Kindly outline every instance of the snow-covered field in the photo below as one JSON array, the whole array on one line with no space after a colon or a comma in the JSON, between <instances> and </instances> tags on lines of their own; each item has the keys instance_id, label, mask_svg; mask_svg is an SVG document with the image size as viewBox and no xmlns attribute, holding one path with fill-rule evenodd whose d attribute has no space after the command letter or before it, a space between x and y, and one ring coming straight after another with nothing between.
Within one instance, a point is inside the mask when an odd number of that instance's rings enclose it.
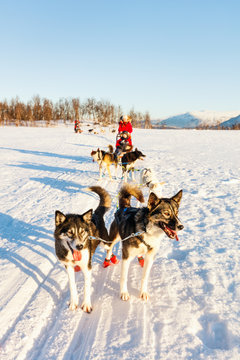
<instances>
[{"instance_id":1,"label":"snow-covered field","mask_svg":"<svg viewBox=\"0 0 240 360\"><path fill-rule=\"evenodd\" d=\"M90 316L80 309L73 313L68 309L69 291L66 271L55 257L53 235L55 210L81 213L98 204L97 195L86 192L85 187L99 183L108 190L112 197L112 207L105 217L108 228L116 210L118 190L122 182L120 178L111 182L105 177L98 183L98 165L92 162L90 151L98 147L106 148L109 143L114 144L115 135L109 131L96 135L87 133L75 134L72 127L44 128L22 128L8 127L0 129L0 255L0 312L1 326L0 359L5 360L19 359L110 360L115 359L128 360L229 359L240 359L240 206L240 135L239 131L149 130L134 130L133 136L134 144L147 155L145 160L137 164L138 169L151 166L155 171L160 181L165 181L164 196L171 196L183 188L183 197L180 209L180 218L185 227L179 234L179 242L173 241L165 236L152 269L149 282L150 300L146 304L138 298L142 269L135 260L131 266L129 280L130 302L120 301L119 292L120 264L103 269L102 264L105 256L104 249L99 247L93 259L92 301L94 309ZM76 273L80 299L83 295L83 273ZM120 243L114 251L121 257ZM148 191L143 189L146 199Z\"/></svg>"}]
</instances>

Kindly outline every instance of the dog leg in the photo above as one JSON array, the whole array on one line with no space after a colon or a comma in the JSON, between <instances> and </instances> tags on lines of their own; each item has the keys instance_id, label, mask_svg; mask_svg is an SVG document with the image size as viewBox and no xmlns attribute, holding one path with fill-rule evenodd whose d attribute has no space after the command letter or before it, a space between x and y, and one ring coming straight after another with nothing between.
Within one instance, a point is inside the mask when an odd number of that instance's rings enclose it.
<instances>
[{"instance_id":1,"label":"dog leg","mask_svg":"<svg viewBox=\"0 0 240 360\"><path fill-rule=\"evenodd\" d=\"M112 264L111 263L111 262L118 265L119 261L114 254L113 256L112 250L115 244L120 241L120 237L118 231L115 220L113 222L110 227L109 236L110 239L112 239L112 243L108 246L106 257L104 261L103 266L105 268Z\"/></svg>"},{"instance_id":2,"label":"dog leg","mask_svg":"<svg viewBox=\"0 0 240 360\"><path fill-rule=\"evenodd\" d=\"M110 170L110 165L107 165L107 171L110 178L112 181L112 178Z\"/></svg>"},{"instance_id":3,"label":"dog leg","mask_svg":"<svg viewBox=\"0 0 240 360\"><path fill-rule=\"evenodd\" d=\"M102 166L100 164L99 168L99 172L100 174L99 179L102 179Z\"/></svg>"},{"instance_id":4,"label":"dog leg","mask_svg":"<svg viewBox=\"0 0 240 360\"><path fill-rule=\"evenodd\" d=\"M106 259L104 260L110 260L110 259L112 255L112 250L115 244L119 242L120 240L120 238L116 238L118 239L114 239L114 240L111 244L107 250Z\"/></svg>"},{"instance_id":5,"label":"dog leg","mask_svg":"<svg viewBox=\"0 0 240 360\"><path fill-rule=\"evenodd\" d=\"M132 167L131 172L132 181L135 181L134 168L133 169Z\"/></svg>"},{"instance_id":6,"label":"dog leg","mask_svg":"<svg viewBox=\"0 0 240 360\"><path fill-rule=\"evenodd\" d=\"M117 180L117 174L118 166L119 165L115 164L115 177Z\"/></svg>"},{"instance_id":7,"label":"dog leg","mask_svg":"<svg viewBox=\"0 0 240 360\"><path fill-rule=\"evenodd\" d=\"M82 304L81 307L83 311L89 313L92 311L91 298L91 270L89 270L87 266L85 268L85 265L82 269L84 276L84 299Z\"/></svg>"},{"instance_id":8,"label":"dog leg","mask_svg":"<svg viewBox=\"0 0 240 360\"><path fill-rule=\"evenodd\" d=\"M147 291L148 279L149 279L150 271L151 270L154 259L154 255L153 251L149 251L146 255L144 261L143 273L142 277L141 284L140 298L146 301L149 299L149 295Z\"/></svg>"},{"instance_id":9,"label":"dog leg","mask_svg":"<svg viewBox=\"0 0 240 360\"><path fill-rule=\"evenodd\" d=\"M75 275L74 268L71 266L66 266L67 274L68 274L70 293L70 302L69 306L70 310L74 310L77 309L78 305L78 297L76 284L75 279Z\"/></svg>"},{"instance_id":10,"label":"dog leg","mask_svg":"<svg viewBox=\"0 0 240 360\"><path fill-rule=\"evenodd\" d=\"M125 301L129 300L130 299L130 295L129 295L127 286L128 274L129 267L131 262L133 258L131 257L127 258L129 259L123 259L122 262L121 274L120 285L120 291L121 299Z\"/></svg>"}]
</instances>

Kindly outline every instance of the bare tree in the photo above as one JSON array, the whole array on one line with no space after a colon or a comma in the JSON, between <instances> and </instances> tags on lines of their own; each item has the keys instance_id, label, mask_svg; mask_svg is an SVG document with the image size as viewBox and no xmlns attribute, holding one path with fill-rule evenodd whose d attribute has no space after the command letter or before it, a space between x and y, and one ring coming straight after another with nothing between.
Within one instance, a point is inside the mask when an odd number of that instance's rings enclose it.
<instances>
[{"instance_id":1,"label":"bare tree","mask_svg":"<svg viewBox=\"0 0 240 360\"><path fill-rule=\"evenodd\" d=\"M39 96L40 95L35 95L32 100L33 104L33 119L36 121L42 120L42 111L41 100Z\"/></svg>"},{"instance_id":2,"label":"bare tree","mask_svg":"<svg viewBox=\"0 0 240 360\"><path fill-rule=\"evenodd\" d=\"M73 98L72 101L72 105L73 107L75 120L78 120L79 122L79 117L80 113L79 115L80 105L80 100L77 98Z\"/></svg>"},{"instance_id":3,"label":"bare tree","mask_svg":"<svg viewBox=\"0 0 240 360\"><path fill-rule=\"evenodd\" d=\"M152 127L150 116L149 112L146 112L145 117L145 121L144 128L147 129L151 129Z\"/></svg>"},{"instance_id":4,"label":"bare tree","mask_svg":"<svg viewBox=\"0 0 240 360\"><path fill-rule=\"evenodd\" d=\"M49 126L51 122L51 121L53 118L53 106L52 102L47 99L44 99L43 102L43 110L42 108L43 116L43 120L45 120L47 126Z\"/></svg>"}]
</instances>

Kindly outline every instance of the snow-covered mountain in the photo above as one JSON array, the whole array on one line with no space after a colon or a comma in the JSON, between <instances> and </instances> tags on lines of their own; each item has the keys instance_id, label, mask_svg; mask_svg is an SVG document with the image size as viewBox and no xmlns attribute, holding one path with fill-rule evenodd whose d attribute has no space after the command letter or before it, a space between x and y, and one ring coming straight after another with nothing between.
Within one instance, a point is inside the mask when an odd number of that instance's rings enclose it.
<instances>
[{"instance_id":1,"label":"snow-covered mountain","mask_svg":"<svg viewBox=\"0 0 240 360\"><path fill-rule=\"evenodd\" d=\"M217 111L195 111L193 112L188 112L183 114L179 114L174 116L167 117L154 122L152 123L157 127L178 128L195 128L199 126L208 126L210 127L218 125L225 126L230 126L236 123L236 122L240 123L240 111L225 112Z\"/></svg>"},{"instance_id":2,"label":"snow-covered mountain","mask_svg":"<svg viewBox=\"0 0 240 360\"><path fill-rule=\"evenodd\" d=\"M226 127L232 127L233 125L240 124L240 115L238 115L238 116L230 118L230 119L222 123L221 122L221 126Z\"/></svg>"}]
</instances>

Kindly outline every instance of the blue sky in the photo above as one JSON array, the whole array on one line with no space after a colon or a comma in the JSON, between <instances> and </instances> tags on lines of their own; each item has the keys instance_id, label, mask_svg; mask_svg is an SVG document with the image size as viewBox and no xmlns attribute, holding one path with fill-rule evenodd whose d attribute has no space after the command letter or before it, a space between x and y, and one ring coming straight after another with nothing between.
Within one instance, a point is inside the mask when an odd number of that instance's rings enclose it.
<instances>
[{"instance_id":1,"label":"blue sky","mask_svg":"<svg viewBox=\"0 0 240 360\"><path fill-rule=\"evenodd\" d=\"M17 97L26 102L36 94L56 101L60 98L80 97L83 101L90 97L109 101L115 105L121 105L125 112L131 109L142 112L149 111L152 119L186 112L204 110L231 111L240 110L240 1L235 0L99 0L0 0L0 45L0 100Z\"/></svg>"}]
</instances>

